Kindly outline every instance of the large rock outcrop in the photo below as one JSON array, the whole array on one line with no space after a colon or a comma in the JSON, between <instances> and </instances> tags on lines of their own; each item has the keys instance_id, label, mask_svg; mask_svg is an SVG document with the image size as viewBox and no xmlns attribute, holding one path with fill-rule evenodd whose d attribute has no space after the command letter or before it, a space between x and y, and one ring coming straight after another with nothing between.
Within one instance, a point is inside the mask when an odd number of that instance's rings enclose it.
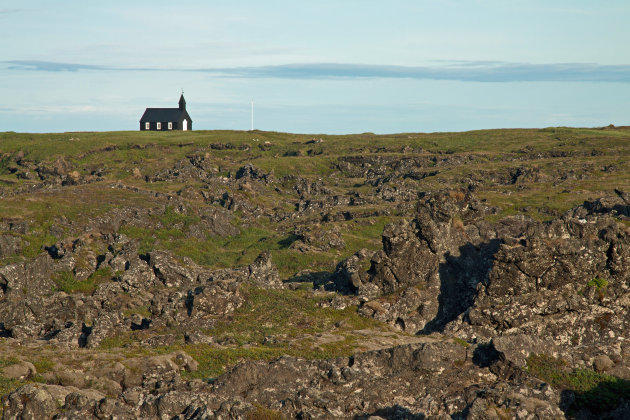
<instances>
[{"instance_id":1,"label":"large rock outcrop","mask_svg":"<svg viewBox=\"0 0 630 420\"><path fill-rule=\"evenodd\" d=\"M358 295L361 300L360 313L393 324L407 331L422 333L443 332L471 341L514 336L514 341L502 339L500 346L523 368L528 355L538 353L560 354L572 366L592 368L606 355L612 363L599 363L598 368L630 379L630 365L624 362L630 355L630 345L626 344L626 332L630 327L630 281L630 231L613 216L626 214L628 206L620 191L619 196L586 203L549 222L537 222L520 216L505 218L495 223L488 223L481 218L490 211L467 194L444 193L428 197L419 207L416 217L411 221L387 226L383 234L383 250L371 255L358 253L339 264L333 278L339 291ZM536 337L536 340L522 340L523 336ZM368 257L370 261L369 271L364 268Z\"/></svg>"},{"instance_id":2,"label":"large rock outcrop","mask_svg":"<svg viewBox=\"0 0 630 420\"><path fill-rule=\"evenodd\" d=\"M81 239L51 246L47 253L27 262L9 264L0 269L0 286L2 291L0 303L0 335L17 339L41 339L64 346L96 348L106 339L134 331L168 329L178 324L181 336L172 339L182 341L188 332L202 328L210 328L215 322L231 313L245 302L240 287L245 284L265 288L282 288L282 283L269 253L264 252L248 267L210 271L198 266L188 259L180 259L165 251L154 251L142 256L138 250L138 243L120 236L108 247L109 251L97 257ZM165 344L157 339L156 345Z\"/></svg>"},{"instance_id":3,"label":"large rock outcrop","mask_svg":"<svg viewBox=\"0 0 630 420\"><path fill-rule=\"evenodd\" d=\"M333 277L338 290L358 295L364 302L360 310L364 315L395 324L407 331L441 331L447 323L458 317L472 304L477 284L485 279L492 264L492 259L503 237L525 230L530 221L522 217L508 218L492 226L483 218L495 210L474 199L468 192L450 191L427 196L418 207L415 218L411 221L388 225L383 232L383 249L372 255L369 270L365 270L358 254L340 263Z\"/></svg>"}]
</instances>

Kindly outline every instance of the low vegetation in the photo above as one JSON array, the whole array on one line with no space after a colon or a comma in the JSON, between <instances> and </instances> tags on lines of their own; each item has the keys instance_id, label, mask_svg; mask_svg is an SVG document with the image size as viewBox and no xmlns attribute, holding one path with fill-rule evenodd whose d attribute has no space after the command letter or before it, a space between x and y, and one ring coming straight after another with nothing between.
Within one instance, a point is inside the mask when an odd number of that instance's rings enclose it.
<instances>
[{"instance_id":1,"label":"low vegetation","mask_svg":"<svg viewBox=\"0 0 630 420\"><path fill-rule=\"evenodd\" d=\"M109 281L112 277L112 271L108 266L103 266L97 270L86 279L82 280L77 279L71 271L64 271L58 272L53 275L52 279L55 284L55 290L70 293L82 293L89 294L93 293L97 286L105 281Z\"/></svg>"},{"instance_id":2,"label":"low vegetation","mask_svg":"<svg viewBox=\"0 0 630 420\"><path fill-rule=\"evenodd\" d=\"M573 409L578 410L582 408L587 408L595 413L602 412L615 408L618 404L630 394L630 381L588 369L581 368L577 369L570 369L565 361L543 354L532 354L527 361L527 367L528 371L556 388L573 391L576 397Z\"/></svg>"},{"instance_id":3,"label":"low vegetation","mask_svg":"<svg viewBox=\"0 0 630 420\"><path fill-rule=\"evenodd\" d=\"M58 354L70 366L103 354L117 361L130 357L162 355L182 350L199 362L199 369L182 375L210 382L241 360L269 360L285 355L314 359L348 356L369 347L372 338L385 333L409 340L419 339L357 312L358 297L345 297L323 290L339 263L361 249L376 251L383 248L382 230L390 223L407 221L416 217L418 200L436 191L449 190L450 197L461 202L471 192L490 210L485 218L493 222L506 216L523 215L544 222L585 201L616 194L614 189L630 191L630 128L586 128L551 127L540 129L483 130L463 133L422 133L337 135L310 135L253 131L133 132L39 134L0 133L0 269L7 265L27 262L47 253L59 261L57 251L82 248L72 269L58 269L46 281L47 293L64 292L86 300L105 282L124 282L122 265L108 265L124 246L132 243L136 260L148 261L151 251L165 250L182 266L197 264L204 271L249 266L263 250L269 252L286 288L272 289L240 285L244 304L224 317L214 317L198 333L210 338L211 344L186 342L180 326L165 322L151 329L131 324L130 319L149 318L160 311L151 297L139 302L136 295L156 292L128 286L115 309L129 331L102 339L97 348L75 352L57 347L53 338L20 358L34 363L39 375L24 381L0 377L0 394L4 394L29 381L36 381L59 367L41 354ZM527 371L555 387L576 394L576 409L584 407L596 413L610 409L630 393L630 382L588 369L573 369L561 360L541 353L528 358ZM579 279L580 295L611 296L615 278ZM246 417L252 419L282 419L281 413L257 405ZM373 305L395 303L404 290L375 299ZM466 217L455 216L449 228L466 233ZM500 419L512 416L511 407L489 407ZM475 341L443 337L461 350ZM147 338L175 336L172 342L146 345ZM86 319L73 325L74 331L90 330L93 321ZM611 319L604 314L595 320L603 331ZM630 217L616 213L617 222L630 226ZM372 262L368 256L359 263L364 271L370 270ZM0 340L0 355L15 349ZM0 360L0 368L19 361L8 357ZM353 303L334 309L334 298ZM186 291L167 290L185 297Z\"/></svg>"},{"instance_id":4,"label":"low vegetation","mask_svg":"<svg viewBox=\"0 0 630 420\"><path fill-rule=\"evenodd\" d=\"M599 290L606 287L608 285L608 281L607 280L602 278L596 277L591 280L587 283L587 287L596 287L598 291Z\"/></svg>"}]
</instances>

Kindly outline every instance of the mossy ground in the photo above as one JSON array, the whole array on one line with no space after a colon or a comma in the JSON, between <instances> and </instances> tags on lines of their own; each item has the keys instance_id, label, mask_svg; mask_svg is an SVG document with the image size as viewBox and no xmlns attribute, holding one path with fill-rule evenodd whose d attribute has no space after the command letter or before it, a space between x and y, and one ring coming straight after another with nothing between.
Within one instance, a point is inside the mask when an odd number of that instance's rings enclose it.
<instances>
[{"instance_id":1,"label":"mossy ground","mask_svg":"<svg viewBox=\"0 0 630 420\"><path fill-rule=\"evenodd\" d=\"M574 391L577 396L572 410L578 410L582 408L586 408L595 413L601 413L613 409L624 399L630 395L630 381L622 379L606 374L583 368L575 369L570 369L565 361L545 354L532 354L527 361L527 367L528 371L556 388Z\"/></svg>"},{"instance_id":2,"label":"mossy ground","mask_svg":"<svg viewBox=\"0 0 630 420\"><path fill-rule=\"evenodd\" d=\"M198 221L197 216L177 214L160 198L147 199L147 194L126 189L110 188L113 182L145 190L175 194L191 183L175 181L146 183L144 178L133 177L132 169L136 168L143 174L154 174L191 155L206 154L221 174L233 174L248 162L265 171L272 171L277 178L294 174L313 181L321 180L336 194L343 195L352 192L372 194L375 189L363 180L342 176L336 168L339 156L425 157L461 158L462 164L436 165L437 174L419 181L405 180L420 192L446 188L468 188L471 180L490 172L508 172L520 168L534 168L544 173L576 171L575 177L517 184L487 182L477 186L475 192L478 197L501 209L494 219L512 214L525 213L537 219L547 219L588 199L593 199L617 189L630 189L630 180L627 176L630 130L548 128L540 130L485 130L463 133L315 136L321 143L309 144L310 135L264 132L198 131L185 133L167 132L163 133L131 132L37 134L0 133L0 175L13 183L2 186L8 192L37 182L18 179L8 171L13 156L22 151L24 160L36 163L65 159L81 174L87 176L96 168L104 174L101 182L85 185L70 186L54 191L43 190L4 197L0 217L19 217L29 220L32 229L22 237L28 244L22 251L23 257L32 257L59 238L59 231L51 233L50 228L60 217L78 224L121 207L166 207L162 219L163 228L155 230L126 225L121 232L142 240L143 251L158 246L167 248L208 267L227 267L245 263L263 248L272 251L283 275L290 275L304 268L323 271L330 270L332 262L354 253L361 244L377 250L381 226L401 216L388 203L372 206L365 211L390 210L390 215L339 223L346 245L345 249L311 255L307 258L280 245L290 234L291 226L281 223L271 225L262 219L241 227L241 233L229 238L210 237L190 240L184 233L188 226ZM295 199L268 187L264 193L233 192L255 204L269 209L276 205L289 211ZM192 210L206 204L190 198L188 204ZM212 148L218 144L229 146L223 150Z\"/></svg>"},{"instance_id":3,"label":"mossy ground","mask_svg":"<svg viewBox=\"0 0 630 420\"><path fill-rule=\"evenodd\" d=\"M310 290L268 290L246 285L242 290L246 302L226 319L218 319L213 329L200 331L221 344L188 344L180 343L141 352L166 353L181 349L193 356L200 364L199 370L187 376L202 378L213 378L224 372L226 368L242 360L269 360L284 355L313 359L348 356L362 347L362 336L354 332L358 330L389 331L389 327L377 321L359 316L356 307L352 306L339 310L320 305L331 298L331 294L314 292ZM102 350L113 351L123 348L133 354L140 350L136 344L146 336L145 330L103 340L100 346ZM142 307L128 313L141 313ZM166 333L178 331L162 331Z\"/></svg>"},{"instance_id":4,"label":"mossy ground","mask_svg":"<svg viewBox=\"0 0 630 420\"><path fill-rule=\"evenodd\" d=\"M225 237L209 234L204 237L191 237L186 230L199 221L198 209L211 205L198 197L182 194L186 188L202 186L197 181L180 180L147 182L147 178L193 155L206 156L218 176L234 175L239 168L249 163L279 179L292 174L326 186L334 195L372 196L377 188L364 179L347 176L338 169L339 157L380 157L433 159L429 166L421 169L437 172L421 180L405 179L398 184L421 193L443 189L473 188L476 196L501 210L490 219L521 213L543 221L584 201L613 193L614 189L630 190L629 129L560 128L485 130L461 133L407 133L387 135L366 134L334 136L252 131L129 132L34 134L0 133L0 190L3 195L0 218L28 221L27 233L4 232L21 238L24 244L19 254L1 259L0 265L33 258L46 247L68 237L77 237L94 218L125 207L149 210L155 229L124 223L116 233L140 240L140 253L162 248L212 269L247 265L263 250L270 251L284 281L302 271L331 272L339 261L362 248L380 249L382 228L389 222L412 217L413 209L402 213L391 202L371 203L360 208L365 217L328 222L338 228L346 244L341 248L303 253L290 247L296 222L254 218L240 210L232 213L232 223L239 233ZM223 372L226 367L244 359L270 359L285 354L313 358L347 355L363 347L356 330L387 328L358 316L354 307L339 311L318 306L325 297L306 290L265 291L253 288L246 290L247 303L230 317L204 333L223 339L230 338L236 344L219 346L177 344L168 348L140 349L136 346L144 332L106 339L98 351L127 354L153 354L182 348L200 362L200 371L191 375L210 379ZM606 396L625 389L628 383L588 372L568 372L542 360L532 360L532 371L550 382L587 396L598 390ZM96 172L103 174L98 182L45 189L37 188L40 180L19 178L12 170L17 155L34 165L64 159L84 178ZM231 194L269 212L292 212L298 200L288 179L286 185L261 187L260 191L237 190L211 191ZM55 287L69 293L91 293L98 284L116 273L98 271L86 280L77 281L71 273L59 273ZM536 171L549 177L525 183L499 181L518 169ZM176 211L166 196L171 195L186 203L186 213ZM308 225L320 222L320 214L303 214L298 223ZM36 352L28 358L43 370L52 368ZM14 388L20 383L0 378L0 394ZM318 340L318 335L332 331L341 339L333 341ZM139 307L125 313L147 315L147 308ZM354 211L357 207L337 206L335 212ZM556 176L560 171L571 176ZM576 388L588 383L590 388Z\"/></svg>"}]
</instances>

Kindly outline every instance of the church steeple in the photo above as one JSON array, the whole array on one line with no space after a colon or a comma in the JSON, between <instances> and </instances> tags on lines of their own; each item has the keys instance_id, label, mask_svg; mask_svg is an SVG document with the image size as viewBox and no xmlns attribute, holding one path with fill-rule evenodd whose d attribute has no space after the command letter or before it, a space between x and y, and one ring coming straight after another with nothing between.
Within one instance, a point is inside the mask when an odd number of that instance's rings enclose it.
<instances>
[{"instance_id":1,"label":"church steeple","mask_svg":"<svg viewBox=\"0 0 630 420\"><path fill-rule=\"evenodd\" d=\"M183 95L183 90L180 98L179 101L179 109L183 111L187 110L186 109L186 102Z\"/></svg>"}]
</instances>

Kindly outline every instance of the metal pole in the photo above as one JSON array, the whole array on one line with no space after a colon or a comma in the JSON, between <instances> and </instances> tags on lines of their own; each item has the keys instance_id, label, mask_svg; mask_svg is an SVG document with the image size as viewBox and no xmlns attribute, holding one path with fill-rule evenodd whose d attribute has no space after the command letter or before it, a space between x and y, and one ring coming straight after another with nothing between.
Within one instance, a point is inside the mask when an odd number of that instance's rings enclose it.
<instances>
[{"instance_id":1,"label":"metal pole","mask_svg":"<svg viewBox=\"0 0 630 420\"><path fill-rule=\"evenodd\" d=\"M251 131L255 130L254 129L254 103L255 102L251 101Z\"/></svg>"}]
</instances>

